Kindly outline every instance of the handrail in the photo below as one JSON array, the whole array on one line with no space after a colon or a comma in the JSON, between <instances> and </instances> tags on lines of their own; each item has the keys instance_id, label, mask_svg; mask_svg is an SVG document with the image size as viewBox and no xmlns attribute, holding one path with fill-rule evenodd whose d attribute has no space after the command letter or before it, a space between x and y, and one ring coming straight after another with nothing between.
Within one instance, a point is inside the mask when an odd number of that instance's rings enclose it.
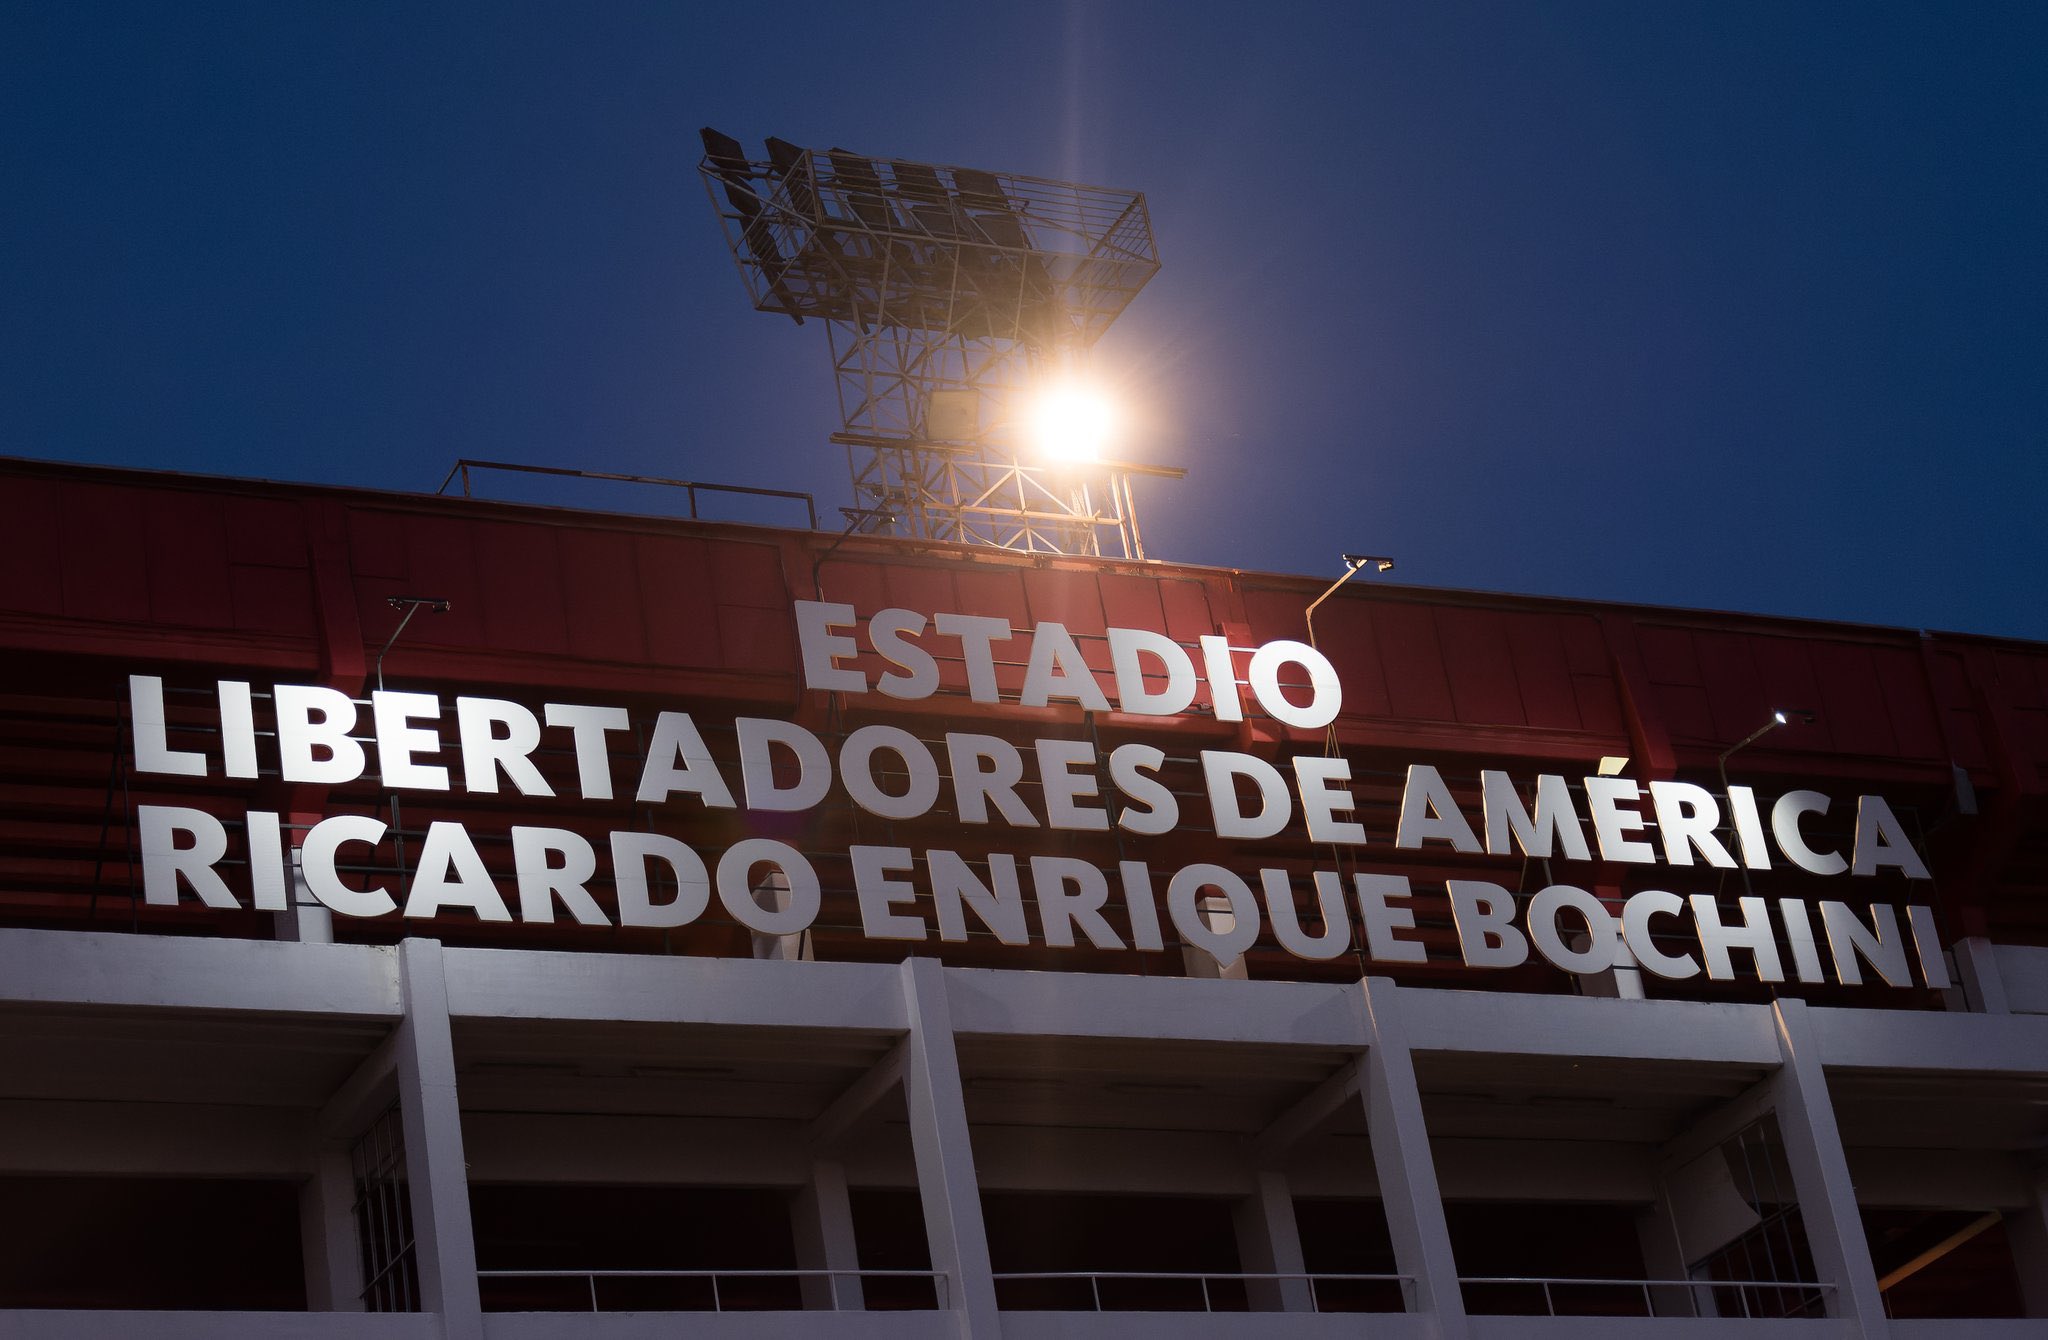
<instances>
[{"instance_id":1,"label":"handrail","mask_svg":"<svg viewBox=\"0 0 2048 1340\"><path fill-rule=\"evenodd\" d=\"M1555 1285L1634 1288L1642 1291L1646 1315L1655 1315L1651 1289L1684 1289L1693 1305L1695 1315L1699 1315L1695 1290L1736 1290L1746 1319L1752 1316L1746 1290L1798 1290L1826 1296L1835 1292L1832 1284L1814 1281L1691 1279L1648 1279L1581 1277L1496 1276L1460 1276L1460 1285L1542 1286L1546 1316L1559 1316L1550 1288Z\"/></svg>"},{"instance_id":2,"label":"handrail","mask_svg":"<svg viewBox=\"0 0 2048 1340\"><path fill-rule=\"evenodd\" d=\"M1258 1282L1300 1280L1308 1283L1312 1311L1322 1312L1321 1301L1315 1287L1319 1281L1394 1283L1400 1285L1404 1306L1411 1306L1412 1276L1399 1274L1325 1272L1233 1272L1051 1271L1047 1272L998 1272L993 1275L995 1282L1042 1280L1088 1280L1095 1311L1103 1311L1100 1281L1156 1280L1161 1281L1200 1281L1204 1312L1215 1310L1208 1286L1210 1281Z\"/></svg>"},{"instance_id":3,"label":"handrail","mask_svg":"<svg viewBox=\"0 0 2048 1340\"><path fill-rule=\"evenodd\" d=\"M582 1279L588 1281L592 1313L600 1311L596 1283L598 1279L624 1278L703 1279L711 1281L713 1312L724 1312L718 1279L757 1278L788 1279L891 1278L929 1279L933 1282L935 1307L942 1311L949 1307L947 1272L930 1270L791 1268L787 1269L713 1269L477 1270L478 1279Z\"/></svg>"},{"instance_id":4,"label":"handrail","mask_svg":"<svg viewBox=\"0 0 2048 1340\"><path fill-rule=\"evenodd\" d=\"M691 519L699 518L696 494L699 490L756 496L783 498L800 501L807 507L808 529L819 529L814 495L803 491L684 480L673 478L460 458L434 493L441 496L458 476L463 480L463 497L471 497L469 472L473 469L487 469L511 472L681 488L687 492Z\"/></svg>"}]
</instances>

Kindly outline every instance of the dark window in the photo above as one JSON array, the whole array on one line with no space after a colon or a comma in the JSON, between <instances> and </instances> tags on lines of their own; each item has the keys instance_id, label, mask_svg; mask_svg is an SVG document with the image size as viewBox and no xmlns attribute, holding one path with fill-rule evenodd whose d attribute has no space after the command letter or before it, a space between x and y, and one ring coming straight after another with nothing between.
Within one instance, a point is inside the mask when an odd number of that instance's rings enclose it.
<instances>
[{"instance_id":1,"label":"dark window","mask_svg":"<svg viewBox=\"0 0 2048 1340\"><path fill-rule=\"evenodd\" d=\"M643 1311L796 1310L802 1307L800 1282L795 1275L719 1274L715 1280L702 1272L793 1271L796 1260L788 1193L773 1189L475 1184L469 1189L479 1270L534 1273L482 1279L484 1306L493 1311ZM670 1276L641 1277L576 1274L609 1271L686 1272Z\"/></svg>"},{"instance_id":2,"label":"dark window","mask_svg":"<svg viewBox=\"0 0 2048 1340\"><path fill-rule=\"evenodd\" d=\"M1221 1278L1241 1272L1231 1202L1218 1198L1002 1192L982 1196L993 1269L998 1273L1064 1274L1087 1273L1183 1275L1184 1279L999 1279L998 1298L1004 1308L1074 1310L1243 1311L1249 1306L1243 1281Z\"/></svg>"},{"instance_id":3,"label":"dark window","mask_svg":"<svg viewBox=\"0 0 2048 1340\"><path fill-rule=\"evenodd\" d=\"M302 1311L306 1305L300 1239L298 1186L293 1182L188 1178L0 1177L0 1222L7 1224L7 1249L0 1253L0 1309L47 1308L78 1309Z\"/></svg>"}]
</instances>

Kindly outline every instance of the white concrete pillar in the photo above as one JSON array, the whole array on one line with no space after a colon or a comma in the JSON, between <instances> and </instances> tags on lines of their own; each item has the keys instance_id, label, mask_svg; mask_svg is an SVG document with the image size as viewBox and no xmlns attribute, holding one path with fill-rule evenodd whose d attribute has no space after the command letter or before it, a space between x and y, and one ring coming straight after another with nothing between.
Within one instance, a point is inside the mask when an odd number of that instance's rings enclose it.
<instances>
[{"instance_id":1,"label":"white concrete pillar","mask_svg":"<svg viewBox=\"0 0 2048 1340\"><path fill-rule=\"evenodd\" d=\"M2031 1203L2024 1210L2006 1213L2004 1222L2017 1276L2020 1281L2025 1316L2048 1319L2048 1162L2033 1167L2031 1174Z\"/></svg>"},{"instance_id":2,"label":"white concrete pillar","mask_svg":"<svg viewBox=\"0 0 2048 1340\"><path fill-rule=\"evenodd\" d=\"M407 939L399 947L401 993L404 1015L395 1034L394 1056L422 1309L440 1314L447 1340L483 1340L483 1326L441 945L437 940Z\"/></svg>"},{"instance_id":3,"label":"white concrete pillar","mask_svg":"<svg viewBox=\"0 0 2048 1340\"><path fill-rule=\"evenodd\" d=\"M1731 1231L1733 1215L1721 1218L1720 1227L1701 1232L1703 1221L1711 1222L1710 1207L1700 1205L1701 1193L1693 1178L1686 1185L1675 1187L1668 1172L1657 1177L1657 1199L1636 1215L1636 1233L1648 1280L1677 1281L1689 1279L1690 1260L1705 1256L1722 1244L1711 1241ZM1654 1315L1661 1317L1712 1317L1720 1314L1712 1288L1669 1283L1649 1290ZM1696 1247L1688 1243L1684 1225L1689 1220L1695 1237L1713 1245ZM1724 1163L1717 1148L1698 1157ZM1747 1220L1753 1224L1757 1218L1751 1210Z\"/></svg>"},{"instance_id":4,"label":"white concrete pillar","mask_svg":"<svg viewBox=\"0 0 2048 1340\"><path fill-rule=\"evenodd\" d=\"M1241 1265L1246 1274L1282 1276L1275 1280L1253 1280L1246 1282L1249 1302L1254 1311L1312 1312L1316 1310L1303 1254L1289 1184L1284 1174L1273 1170L1255 1171L1252 1194L1236 1202L1233 1215Z\"/></svg>"},{"instance_id":5,"label":"white concrete pillar","mask_svg":"<svg viewBox=\"0 0 2048 1340\"><path fill-rule=\"evenodd\" d=\"M1248 980L1248 966L1245 956L1241 954L1227 965L1220 964L1206 951L1183 945L1181 952L1184 973L1187 977L1214 980ZM1211 895L1198 902L1198 913L1203 921L1219 934L1227 934L1236 928L1236 918L1232 905L1227 898Z\"/></svg>"},{"instance_id":6,"label":"white concrete pillar","mask_svg":"<svg viewBox=\"0 0 2048 1340\"><path fill-rule=\"evenodd\" d=\"M1414 1310L1431 1317L1436 1340L1465 1340L1468 1330L1460 1286L1405 1030L1400 1016L1401 992L1391 979L1367 978L1359 987L1369 1041L1361 1087L1375 1168L1399 1273L1410 1276Z\"/></svg>"},{"instance_id":7,"label":"white concrete pillar","mask_svg":"<svg viewBox=\"0 0 2048 1340\"><path fill-rule=\"evenodd\" d=\"M909 957L900 964L909 1025L904 1081L913 1152L933 1268L945 1275L945 1303L955 1315L962 1340L999 1340L1001 1329L967 1118L942 965L933 958Z\"/></svg>"},{"instance_id":8,"label":"white concrete pillar","mask_svg":"<svg viewBox=\"0 0 2048 1340\"><path fill-rule=\"evenodd\" d=\"M1967 937L1956 941L1951 952L1966 1004L1972 1011L1990 1014L2009 1014L2010 1006L1992 942L1986 937Z\"/></svg>"},{"instance_id":9,"label":"white concrete pillar","mask_svg":"<svg viewBox=\"0 0 2048 1340\"><path fill-rule=\"evenodd\" d=\"M314 1150L312 1175L300 1189L300 1223L308 1311L362 1311L362 1284L360 1251L354 1213L354 1184L348 1149L340 1144L322 1143Z\"/></svg>"},{"instance_id":10,"label":"white concrete pillar","mask_svg":"<svg viewBox=\"0 0 2048 1340\"><path fill-rule=\"evenodd\" d=\"M777 936L752 933L751 940L753 957L757 959L785 961L812 959L809 931ZM793 897L787 874L779 869L751 888L753 899L764 909L773 913L787 913Z\"/></svg>"},{"instance_id":11,"label":"white concrete pillar","mask_svg":"<svg viewBox=\"0 0 2048 1340\"><path fill-rule=\"evenodd\" d=\"M289 847L286 880L291 905L287 911L272 913L276 939L311 943L333 943L332 912L313 894L304 876L301 849L294 845ZM305 816L294 815L290 817L295 824Z\"/></svg>"},{"instance_id":12,"label":"white concrete pillar","mask_svg":"<svg viewBox=\"0 0 2048 1340\"><path fill-rule=\"evenodd\" d=\"M1834 1286L1828 1296L1831 1312L1854 1323L1856 1333L1868 1340L1880 1340L1888 1334L1887 1320L1819 1054L1805 1002L1780 998L1773 1007L1782 1060L1772 1082L1774 1109L1812 1255L1822 1280Z\"/></svg>"},{"instance_id":13,"label":"white concrete pillar","mask_svg":"<svg viewBox=\"0 0 2048 1340\"><path fill-rule=\"evenodd\" d=\"M792 1224L799 1268L806 1270L857 1271L860 1267L848 1189L843 1166L836 1160L814 1160L809 1179L792 1204ZM810 1310L864 1310L863 1283L857 1275L833 1275L829 1277L804 1276L801 1281L803 1305Z\"/></svg>"}]
</instances>

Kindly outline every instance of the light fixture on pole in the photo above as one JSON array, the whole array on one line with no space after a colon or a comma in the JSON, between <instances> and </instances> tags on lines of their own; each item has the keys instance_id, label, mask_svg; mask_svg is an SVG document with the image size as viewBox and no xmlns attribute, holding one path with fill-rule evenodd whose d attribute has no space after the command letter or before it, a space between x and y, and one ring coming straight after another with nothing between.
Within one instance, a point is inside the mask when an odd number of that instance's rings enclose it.
<instances>
[{"instance_id":1,"label":"light fixture on pole","mask_svg":"<svg viewBox=\"0 0 2048 1340\"><path fill-rule=\"evenodd\" d=\"M405 630L413 616L423 608L436 613L445 613L451 608L450 602L447 598L393 595L386 598L386 604L395 609L403 609L405 613L389 638L379 651L375 660L375 676L377 687L380 691L384 688L382 668L385 657Z\"/></svg>"},{"instance_id":2,"label":"light fixture on pole","mask_svg":"<svg viewBox=\"0 0 2048 1340\"><path fill-rule=\"evenodd\" d=\"M1742 739L1723 751L1717 759L1717 769L1724 803L1733 804L1729 799L1729 786L1726 764L1733 755L1752 744L1771 732L1796 720L1803 724L1813 724L1817 719L1816 714L1810 710L1799 708L1774 709L1769 719ZM1746 862L1740 867L1745 895L1753 892Z\"/></svg>"},{"instance_id":3,"label":"light fixture on pole","mask_svg":"<svg viewBox=\"0 0 2048 1340\"><path fill-rule=\"evenodd\" d=\"M1796 720L1803 724L1812 724L1818 719L1813 711L1801 708L1774 709L1769 719L1745 737L1722 752L1718 757L1717 764L1724 798L1728 788L1726 762L1736 753L1754 743L1769 733Z\"/></svg>"},{"instance_id":4,"label":"light fixture on pole","mask_svg":"<svg viewBox=\"0 0 2048 1340\"><path fill-rule=\"evenodd\" d=\"M1313 619L1317 608L1358 573L1368 567L1372 567L1381 573L1391 571L1396 564L1392 557L1381 555L1361 555L1346 553L1341 555L1345 568L1344 573L1311 603L1306 607L1305 616L1309 647L1316 647Z\"/></svg>"}]
</instances>

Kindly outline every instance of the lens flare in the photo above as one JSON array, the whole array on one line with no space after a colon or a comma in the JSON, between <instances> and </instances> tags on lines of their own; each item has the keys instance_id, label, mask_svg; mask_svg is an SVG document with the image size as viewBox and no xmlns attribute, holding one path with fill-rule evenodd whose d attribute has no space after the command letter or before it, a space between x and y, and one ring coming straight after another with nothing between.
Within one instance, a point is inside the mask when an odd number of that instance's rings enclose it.
<instances>
[{"instance_id":1,"label":"lens flare","mask_svg":"<svg viewBox=\"0 0 2048 1340\"><path fill-rule=\"evenodd\" d=\"M1049 463L1085 463L1098 461L1115 433L1119 418L1115 404L1099 388L1076 381L1065 381L1044 388L1032 398L1024 420L1029 446L1036 455Z\"/></svg>"}]
</instances>

